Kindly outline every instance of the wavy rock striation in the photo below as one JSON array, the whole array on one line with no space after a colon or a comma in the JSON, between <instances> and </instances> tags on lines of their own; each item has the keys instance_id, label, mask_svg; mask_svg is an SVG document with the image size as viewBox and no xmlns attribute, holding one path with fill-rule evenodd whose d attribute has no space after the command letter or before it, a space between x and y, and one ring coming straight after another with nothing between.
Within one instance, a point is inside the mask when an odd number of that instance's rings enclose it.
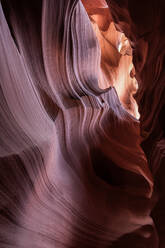
<instances>
[{"instance_id":1,"label":"wavy rock striation","mask_svg":"<svg viewBox=\"0 0 165 248\"><path fill-rule=\"evenodd\" d=\"M0 138L0 248L100 248L148 247L153 248L164 247L164 185L163 177L164 147L164 73L163 69L164 55L164 1L137 1L121 0L102 1L54 0L19 1L2 0L0 4ZM136 118L138 113L136 100L139 105L140 121ZM133 96L137 90L135 102Z\"/></svg>"}]
</instances>

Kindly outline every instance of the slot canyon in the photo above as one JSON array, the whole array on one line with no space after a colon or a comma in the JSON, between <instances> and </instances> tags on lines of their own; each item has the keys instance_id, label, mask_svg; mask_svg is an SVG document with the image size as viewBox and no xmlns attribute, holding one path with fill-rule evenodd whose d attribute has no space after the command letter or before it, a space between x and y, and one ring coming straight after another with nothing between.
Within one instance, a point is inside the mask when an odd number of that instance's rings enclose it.
<instances>
[{"instance_id":1,"label":"slot canyon","mask_svg":"<svg viewBox=\"0 0 165 248\"><path fill-rule=\"evenodd\" d=\"M165 37L165 2L160 0L28 0L1 0L0 5L0 248L165 248L165 168L165 81L164 57Z\"/></svg>"}]
</instances>

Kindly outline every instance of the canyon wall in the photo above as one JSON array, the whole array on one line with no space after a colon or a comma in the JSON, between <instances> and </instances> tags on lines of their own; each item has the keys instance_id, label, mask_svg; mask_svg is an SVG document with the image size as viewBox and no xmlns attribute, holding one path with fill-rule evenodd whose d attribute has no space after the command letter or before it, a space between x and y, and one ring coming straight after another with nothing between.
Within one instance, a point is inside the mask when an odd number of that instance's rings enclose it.
<instances>
[{"instance_id":1,"label":"canyon wall","mask_svg":"<svg viewBox=\"0 0 165 248\"><path fill-rule=\"evenodd\" d=\"M164 210L164 151L164 72L163 68L164 58L164 15L165 5L162 0L154 1L109 0L105 1L52 0L18 1L2 0L0 4L0 141L0 248L7 248L102 248L147 247L154 248L164 248Z\"/></svg>"}]
</instances>

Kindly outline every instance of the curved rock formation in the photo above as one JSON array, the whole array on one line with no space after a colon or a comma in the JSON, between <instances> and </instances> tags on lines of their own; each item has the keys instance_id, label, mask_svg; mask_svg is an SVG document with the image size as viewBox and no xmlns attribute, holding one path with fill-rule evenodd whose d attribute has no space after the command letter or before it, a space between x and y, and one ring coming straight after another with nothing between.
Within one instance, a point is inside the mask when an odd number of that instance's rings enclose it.
<instances>
[{"instance_id":1,"label":"curved rock formation","mask_svg":"<svg viewBox=\"0 0 165 248\"><path fill-rule=\"evenodd\" d=\"M154 248L164 248L164 184L163 177L164 145L164 86L163 82L164 6L163 0L155 1L107 0L107 2L100 0L81 1L77 0L38 0L34 1L2 0L0 4L0 136L0 248L7 248L101 248L147 247ZM138 115L137 104L139 108L140 120ZM136 102L133 96L136 92Z\"/></svg>"}]
</instances>

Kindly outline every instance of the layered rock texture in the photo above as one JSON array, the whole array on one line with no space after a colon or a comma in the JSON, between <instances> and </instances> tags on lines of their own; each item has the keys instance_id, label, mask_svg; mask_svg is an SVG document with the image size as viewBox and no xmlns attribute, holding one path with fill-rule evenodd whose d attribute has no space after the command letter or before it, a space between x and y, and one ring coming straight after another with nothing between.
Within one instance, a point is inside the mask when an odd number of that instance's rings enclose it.
<instances>
[{"instance_id":1,"label":"layered rock texture","mask_svg":"<svg viewBox=\"0 0 165 248\"><path fill-rule=\"evenodd\" d=\"M12 0L2 0L0 4L0 248L139 248L165 248L165 188L164 177L165 131L164 109L165 95L164 49L165 43L165 4L163 0L106 0L30 0L26 1Z\"/></svg>"}]
</instances>

